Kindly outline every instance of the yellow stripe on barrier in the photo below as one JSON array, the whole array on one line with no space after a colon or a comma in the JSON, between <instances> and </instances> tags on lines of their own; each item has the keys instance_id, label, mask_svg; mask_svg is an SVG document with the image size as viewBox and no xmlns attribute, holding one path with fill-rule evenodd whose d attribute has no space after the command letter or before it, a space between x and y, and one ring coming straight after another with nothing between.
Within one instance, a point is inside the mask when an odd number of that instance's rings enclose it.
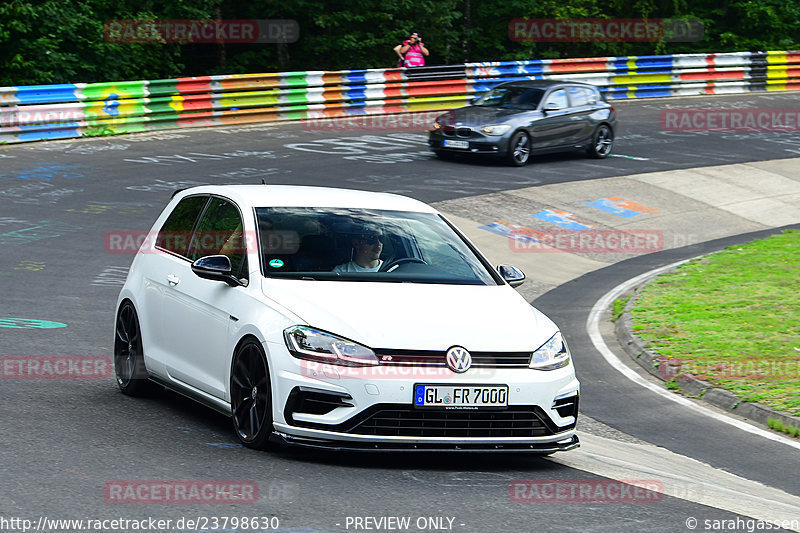
<instances>
[{"instance_id":1,"label":"yellow stripe on barrier","mask_svg":"<svg viewBox=\"0 0 800 533\"><path fill-rule=\"evenodd\" d=\"M614 84L625 85L656 84L654 83L668 84L672 83L672 74L649 74L637 74L614 76L612 76L612 81Z\"/></svg>"}]
</instances>

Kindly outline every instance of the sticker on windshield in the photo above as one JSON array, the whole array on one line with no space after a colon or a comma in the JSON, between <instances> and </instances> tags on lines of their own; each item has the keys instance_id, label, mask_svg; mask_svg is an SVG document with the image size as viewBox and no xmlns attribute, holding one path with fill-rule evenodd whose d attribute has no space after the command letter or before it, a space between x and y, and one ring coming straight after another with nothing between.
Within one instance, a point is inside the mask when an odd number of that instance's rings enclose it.
<instances>
[{"instance_id":1,"label":"sticker on windshield","mask_svg":"<svg viewBox=\"0 0 800 533\"><path fill-rule=\"evenodd\" d=\"M273 259L268 262L270 267L276 268L280 268L284 266L284 261L283 261L279 259Z\"/></svg>"}]
</instances>

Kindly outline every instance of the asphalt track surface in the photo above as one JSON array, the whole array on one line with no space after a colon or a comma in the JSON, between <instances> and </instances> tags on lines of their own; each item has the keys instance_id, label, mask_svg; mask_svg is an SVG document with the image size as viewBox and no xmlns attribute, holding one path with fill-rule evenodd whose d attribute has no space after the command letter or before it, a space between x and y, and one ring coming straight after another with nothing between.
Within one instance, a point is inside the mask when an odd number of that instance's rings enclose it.
<instances>
[{"instance_id":1,"label":"asphalt track surface","mask_svg":"<svg viewBox=\"0 0 800 533\"><path fill-rule=\"evenodd\" d=\"M147 231L175 189L202 183L282 183L333 186L402 193L430 203L519 188L683 168L794 157L800 152L800 132L693 133L660 131L659 116L666 108L800 108L800 94L764 94L619 103L618 157L596 162L577 155L546 156L519 170L489 161L439 161L426 150L425 137L416 131L316 131L301 124L181 131L0 147L0 349L0 356L90 355L111 358L115 300L133 255L108 249L103 239L108 231ZM455 454L373 455L297 452L261 453L239 447L225 418L167 391L140 400L120 395L112 377L101 379L0 379L0 517L78 519L276 516L281 531L356 531L348 517L411 516L411 531L687 531L686 519L735 520L736 514L671 496L647 503L520 503L510 500L509 483L514 480L603 480L597 475L533 456ZM582 385L582 413L596 420L598 431L619 439L651 443L743 477L800 495L797 473L800 454L794 449L742 432L664 402L623 379L594 354L585 333L586 315L596 300L615 285L646 270L748 238L742 237L642 256L586 275L540 296L534 303L568 331ZM253 504L122 504L106 502L103 487L114 480L244 480L258 483L259 501ZM41 329L11 318L58 322L67 326ZM440 528L426 521L427 517L445 517Z\"/></svg>"}]
</instances>

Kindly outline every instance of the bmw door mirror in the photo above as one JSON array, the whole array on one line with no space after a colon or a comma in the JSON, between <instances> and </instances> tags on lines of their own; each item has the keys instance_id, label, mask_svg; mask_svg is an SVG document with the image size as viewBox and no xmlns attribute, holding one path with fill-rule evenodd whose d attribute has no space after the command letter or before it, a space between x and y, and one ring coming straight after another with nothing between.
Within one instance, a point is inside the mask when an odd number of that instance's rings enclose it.
<instances>
[{"instance_id":1,"label":"bmw door mirror","mask_svg":"<svg viewBox=\"0 0 800 533\"><path fill-rule=\"evenodd\" d=\"M232 266L229 258L224 255L212 255L202 257L196 260L191 267L192 271L198 276L205 279L224 282L231 286L240 286L244 284L232 274Z\"/></svg>"},{"instance_id":2,"label":"bmw door mirror","mask_svg":"<svg viewBox=\"0 0 800 533\"><path fill-rule=\"evenodd\" d=\"M524 283L526 277L522 270L516 267L508 265L498 265L497 269L502 278L512 287L516 287Z\"/></svg>"},{"instance_id":3,"label":"bmw door mirror","mask_svg":"<svg viewBox=\"0 0 800 533\"><path fill-rule=\"evenodd\" d=\"M558 111L560 108L557 102L547 102L544 106L544 111L547 112Z\"/></svg>"}]
</instances>

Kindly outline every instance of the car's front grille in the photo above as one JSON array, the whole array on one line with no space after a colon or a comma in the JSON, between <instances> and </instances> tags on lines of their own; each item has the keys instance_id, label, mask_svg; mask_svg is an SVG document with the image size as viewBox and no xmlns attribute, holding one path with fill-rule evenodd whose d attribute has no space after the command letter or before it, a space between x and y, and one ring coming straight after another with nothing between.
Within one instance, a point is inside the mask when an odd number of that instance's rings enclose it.
<instances>
[{"instance_id":1,"label":"car's front grille","mask_svg":"<svg viewBox=\"0 0 800 533\"><path fill-rule=\"evenodd\" d=\"M465 138L469 138L472 134L473 131L471 127L463 126L457 126L447 125L442 128L442 133L446 136L451 137L455 136Z\"/></svg>"},{"instance_id":2,"label":"car's front grille","mask_svg":"<svg viewBox=\"0 0 800 533\"><path fill-rule=\"evenodd\" d=\"M446 352L442 351L391 350L380 350L375 350L382 365L438 366L446 366ZM471 352L473 367L494 368L521 368L529 366L531 356L531 352Z\"/></svg>"},{"instance_id":3,"label":"car's front grille","mask_svg":"<svg viewBox=\"0 0 800 533\"><path fill-rule=\"evenodd\" d=\"M503 411L463 410L438 410L418 409L408 406L397 406L392 408L383 408L377 411L353 428L349 433L364 435L410 437L448 437L453 438L462 437L530 437L545 436L554 434L543 421L536 407L511 407Z\"/></svg>"}]
</instances>

